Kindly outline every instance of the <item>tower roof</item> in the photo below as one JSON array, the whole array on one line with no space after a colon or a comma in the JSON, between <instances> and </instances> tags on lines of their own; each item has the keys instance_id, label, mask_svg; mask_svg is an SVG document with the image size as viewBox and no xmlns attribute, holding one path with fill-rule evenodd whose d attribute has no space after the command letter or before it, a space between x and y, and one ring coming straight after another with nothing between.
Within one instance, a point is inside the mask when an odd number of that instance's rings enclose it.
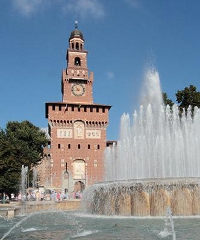
<instances>
[{"instance_id":1,"label":"tower roof","mask_svg":"<svg viewBox=\"0 0 200 240\"><path fill-rule=\"evenodd\" d=\"M69 39L70 40L74 38L81 38L83 41L84 39L82 32L79 30L78 29L78 23L79 22L75 21L75 30L72 31Z\"/></svg>"}]
</instances>

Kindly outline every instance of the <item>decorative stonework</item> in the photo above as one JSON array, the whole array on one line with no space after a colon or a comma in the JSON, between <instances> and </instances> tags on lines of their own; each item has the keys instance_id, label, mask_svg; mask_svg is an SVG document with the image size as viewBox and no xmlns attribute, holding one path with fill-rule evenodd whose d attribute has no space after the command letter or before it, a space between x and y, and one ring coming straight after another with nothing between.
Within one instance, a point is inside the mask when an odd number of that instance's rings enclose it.
<instances>
[{"instance_id":1,"label":"decorative stonework","mask_svg":"<svg viewBox=\"0 0 200 240\"><path fill-rule=\"evenodd\" d=\"M74 139L84 139L84 123L81 121L76 121L74 124Z\"/></svg>"},{"instance_id":2,"label":"decorative stonework","mask_svg":"<svg viewBox=\"0 0 200 240\"><path fill-rule=\"evenodd\" d=\"M91 139L101 139L101 130L86 130L86 138Z\"/></svg>"},{"instance_id":3,"label":"decorative stonework","mask_svg":"<svg viewBox=\"0 0 200 240\"><path fill-rule=\"evenodd\" d=\"M57 129L57 138L72 138L73 137L73 133L72 129L69 129L64 128L60 129Z\"/></svg>"}]
</instances>

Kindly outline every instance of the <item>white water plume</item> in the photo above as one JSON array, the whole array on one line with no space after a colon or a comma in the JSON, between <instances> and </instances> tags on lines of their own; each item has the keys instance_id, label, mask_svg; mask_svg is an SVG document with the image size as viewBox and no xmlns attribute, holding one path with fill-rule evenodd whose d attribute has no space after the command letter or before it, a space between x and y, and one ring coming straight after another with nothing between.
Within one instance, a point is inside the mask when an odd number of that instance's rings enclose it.
<instances>
[{"instance_id":1,"label":"white water plume","mask_svg":"<svg viewBox=\"0 0 200 240\"><path fill-rule=\"evenodd\" d=\"M185 113L180 118L178 106L174 104L171 110L169 106L166 107L162 101L162 94L158 72L154 70L149 70L146 75L143 88L141 95L141 104L139 110L134 112L132 120L129 114L123 114L121 118L120 134L120 138L116 145L107 148L105 164L106 172L105 181L133 179L184 177L200 177L200 166L199 162L200 150L200 110L195 108L193 118L191 115L191 109L187 109L187 117Z\"/></svg>"}]
</instances>

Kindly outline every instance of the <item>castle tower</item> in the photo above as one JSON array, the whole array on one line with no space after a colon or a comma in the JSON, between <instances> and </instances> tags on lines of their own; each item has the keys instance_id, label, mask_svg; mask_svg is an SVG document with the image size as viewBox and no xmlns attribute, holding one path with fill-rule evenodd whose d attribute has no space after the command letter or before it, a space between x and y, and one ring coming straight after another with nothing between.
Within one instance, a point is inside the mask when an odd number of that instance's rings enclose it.
<instances>
[{"instance_id":1,"label":"castle tower","mask_svg":"<svg viewBox=\"0 0 200 240\"><path fill-rule=\"evenodd\" d=\"M93 103L93 73L88 71L87 60L87 52L84 48L84 38L82 32L78 30L77 21L75 27L69 38L69 45L66 56L67 64L66 68L62 73L61 82L62 102L50 102L46 103L46 118L48 119L49 133L51 140L50 157L50 178L49 188L64 191L75 191L82 190L86 187L96 182L102 181L103 178L104 168L103 156L106 145L106 129L108 125L108 116L111 106Z\"/></svg>"}]
</instances>

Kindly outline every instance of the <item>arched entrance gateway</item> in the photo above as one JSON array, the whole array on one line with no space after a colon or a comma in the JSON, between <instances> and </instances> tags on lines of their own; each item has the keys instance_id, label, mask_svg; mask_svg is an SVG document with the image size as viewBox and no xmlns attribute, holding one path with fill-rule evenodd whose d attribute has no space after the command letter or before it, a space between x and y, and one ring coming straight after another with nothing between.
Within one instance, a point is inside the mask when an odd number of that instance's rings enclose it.
<instances>
[{"instance_id":1,"label":"arched entrance gateway","mask_svg":"<svg viewBox=\"0 0 200 240\"><path fill-rule=\"evenodd\" d=\"M77 192L81 192L82 193L83 192L85 188L85 184L81 181L77 181L76 183L75 181L74 187L74 191Z\"/></svg>"},{"instance_id":2,"label":"arched entrance gateway","mask_svg":"<svg viewBox=\"0 0 200 240\"><path fill-rule=\"evenodd\" d=\"M76 198L80 198L82 193L85 188L86 174L85 175L86 171L85 170L86 166L85 161L81 159L78 159L73 162L73 173L74 187L74 191L76 194Z\"/></svg>"}]
</instances>

